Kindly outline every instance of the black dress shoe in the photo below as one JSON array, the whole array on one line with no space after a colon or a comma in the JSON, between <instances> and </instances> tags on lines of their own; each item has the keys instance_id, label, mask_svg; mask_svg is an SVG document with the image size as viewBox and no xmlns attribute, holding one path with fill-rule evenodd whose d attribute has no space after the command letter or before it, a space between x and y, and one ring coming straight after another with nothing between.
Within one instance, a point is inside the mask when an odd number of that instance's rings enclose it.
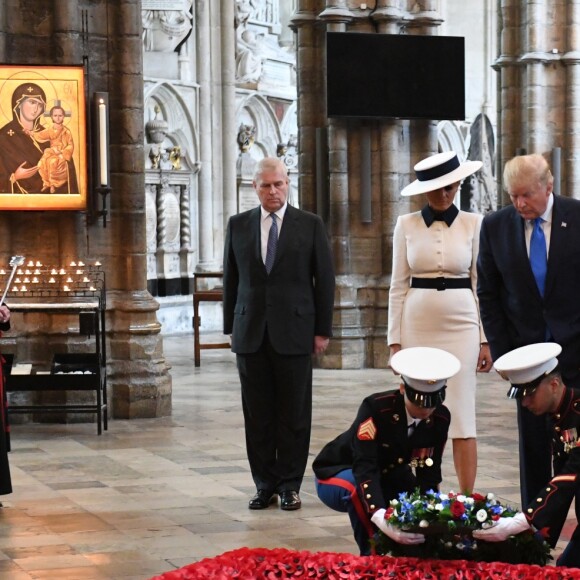
<instances>
[{"instance_id":1,"label":"black dress shoe","mask_svg":"<svg viewBox=\"0 0 580 580\"><path fill-rule=\"evenodd\" d=\"M249 509L257 510L264 509L268 508L268 506L276 501L277 497L275 493L265 490L258 490L256 494L250 499L249 504Z\"/></svg>"},{"instance_id":2,"label":"black dress shoe","mask_svg":"<svg viewBox=\"0 0 580 580\"><path fill-rule=\"evenodd\" d=\"M301 508L301 499L296 491L280 491L280 505L281 509L289 511L296 510Z\"/></svg>"}]
</instances>

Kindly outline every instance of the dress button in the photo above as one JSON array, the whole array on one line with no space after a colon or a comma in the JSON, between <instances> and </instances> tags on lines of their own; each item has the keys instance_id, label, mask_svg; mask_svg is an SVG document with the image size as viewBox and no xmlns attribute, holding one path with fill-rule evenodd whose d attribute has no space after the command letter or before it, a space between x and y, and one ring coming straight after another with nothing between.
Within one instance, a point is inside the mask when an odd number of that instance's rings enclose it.
<instances>
[{"instance_id":1,"label":"dress button","mask_svg":"<svg viewBox=\"0 0 580 580\"><path fill-rule=\"evenodd\" d=\"M532 512L533 514L533 510L532 508L528 508L527 512L531 514Z\"/></svg>"},{"instance_id":2,"label":"dress button","mask_svg":"<svg viewBox=\"0 0 580 580\"><path fill-rule=\"evenodd\" d=\"M375 505L372 504L369 506L371 510L374 510L375 509Z\"/></svg>"},{"instance_id":3,"label":"dress button","mask_svg":"<svg viewBox=\"0 0 580 580\"><path fill-rule=\"evenodd\" d=\"M561 430L562 429L558 426L557 426L554 428L556 432L560 432Z\"/></svg>"},{"instance_id":4,"label":"dress button","mask_svg":"<svg viewBox=\"0 0 580 580\"><path fill-rule=\"evenodd\" d=\"M403 458L398 458L398 460L397 460L399 464L401 464L405 461L404 460Z\"/></svg>"},{"instance_id":5,"label":"dress button","mask_svg":"<svg viewBox=\"0 0 580 580\"><path fill-rule=\"evenodd\" d=\"M366 497L366 499L369 499L373 496L371 494L367 494Z\"/></svg>"},{"instance_id":6,"label":"dress button","mask_svg":"<svg viewBox=\"0 0 580 580\"><path fill-rule=\"evenodd\" d=\"M366 489L368 488L368 484L364 483L366 484L363 484L363 488Z\"/></svg>"},{"instance_id":7,"label":"dress button","mask_svg":"<svg viewBox=\"0 0 580 580\"><path fill-rule=\"evenodd\" d=\"M539 503L543 502L542 501L542 498L540 497L535 500Z\"/></svg>"}]
</instances>

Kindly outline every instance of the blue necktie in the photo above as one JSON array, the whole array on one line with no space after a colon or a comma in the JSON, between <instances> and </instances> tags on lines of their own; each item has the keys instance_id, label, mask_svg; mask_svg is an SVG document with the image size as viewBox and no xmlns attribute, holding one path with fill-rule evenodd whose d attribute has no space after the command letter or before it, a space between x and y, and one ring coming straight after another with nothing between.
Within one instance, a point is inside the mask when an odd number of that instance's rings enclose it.
<instances>
[{"instance_id":1,"label":"blue necktie","mask_svg":"<svg viewBox=\"0 0 580 580\"><path fill-rule=\"evenodd\" d=\"M545 236L541 225L543 221L542 218L535 218L530 243L530 263L541 296L543 297L544 293L547 268L547 253Z\"/></svg>"},{"instance_id":2,"label":"blue necktie","mask_svg":"<svg viewBox=\"0 0 580 580\"><path fill-rule=\"evenodd\" d=\"M278 230L277 221L275 213L270 213L272 223L269 231L265 264L266 269L269 275L271 270L276 256L276 252L278 240Z\"/></svg>"}]
</instances>

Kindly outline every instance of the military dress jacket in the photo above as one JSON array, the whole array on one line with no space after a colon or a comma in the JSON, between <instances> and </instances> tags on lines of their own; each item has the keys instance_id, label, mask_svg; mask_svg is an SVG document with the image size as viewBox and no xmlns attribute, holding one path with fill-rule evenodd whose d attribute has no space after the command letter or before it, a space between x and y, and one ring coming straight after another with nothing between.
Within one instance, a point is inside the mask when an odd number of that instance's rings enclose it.
<instances>
[{"instance_id":1,"label":"military dress jacket","mask_svg":"<svg viewBox=\"0 0 580 580\"><path fill-rule=\"evenodd\" d=\"M528 507L525 514L530 524L540 531L551 546L555 546L567 517L572 500L576 497L576 509L577 517L580 511L580 390L567 388L556 413L551 416L552 445L554 476Z\"/></svg>"},{"instance_id":2,"label":"military dress jacket","mask_svg":"<svg viewBox=\"0 0 580 580\"><path fill-rule=\"evenodd\" d=\"M313 462L313 469L317 478L322 481L331 478L344 469L352 468L357 487L357 491L368 514L372 514L378 509L387 507L388 502L401 492L412 491L417 487L424 491L437 488L442 479L441 466L443 451L446 443L450 420L450 413L444 405L438 406L430 417L417 424L412 435L408 435L407 417L403 395L397 390L377 393L365 398L351 427L324 447Z\"/></svg>"}]
</instances>

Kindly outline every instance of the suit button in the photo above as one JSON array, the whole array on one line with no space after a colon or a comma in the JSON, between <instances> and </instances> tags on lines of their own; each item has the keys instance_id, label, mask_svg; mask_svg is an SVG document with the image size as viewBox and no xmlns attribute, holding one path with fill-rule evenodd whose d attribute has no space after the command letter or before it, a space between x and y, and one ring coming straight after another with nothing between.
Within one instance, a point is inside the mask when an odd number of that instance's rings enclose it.
<instances>
[{"instance_id":1,"label":"suit button","mask_svg":"<svg viewBox=\"0 0 580 580\"><path fill-rule=\"evenodd\" d=\"M527 512L531 514L532 512L533 514L533 510L532 508L528 508Z\"/></svg>"},{"instance_id":2,"label":"suit button","mask_svg":"<svg viewBox=\"0 0 580 580\"><path fill-rule=\"evenodd\" d=\"M369 499L373 496L371 494L367 494L366 497L366 499Z\"/></svg>"},{"instance_id":3,"label":"suit button","mask_svg":"<svg viewBox=\"0 0 580 580\"><path fill-rule=\"evenodd\" d=\"M539 503L543 502L542 501L542 498L540 497L535 500Z\"/></svg>"},{"instance_id":4,"label":"suit button","mask_svg":"<svg viewBox=\"0 0 580 580\"><path fill-rule=\"evenodd\" d=\"M366 484L363 484L363 488L366 489L368 488L368 484L364 483Z\"/></svg>"},{"instance_id":5,"label":"suit button","mask_svg":"<svg viewBox=\"0 0 580 580\"><path fill-rule=\"evenodd\" d=\"M369 506L371 510L374 510L375 509L375 505L372 504Z\"/></svg>"}]
</instances>

